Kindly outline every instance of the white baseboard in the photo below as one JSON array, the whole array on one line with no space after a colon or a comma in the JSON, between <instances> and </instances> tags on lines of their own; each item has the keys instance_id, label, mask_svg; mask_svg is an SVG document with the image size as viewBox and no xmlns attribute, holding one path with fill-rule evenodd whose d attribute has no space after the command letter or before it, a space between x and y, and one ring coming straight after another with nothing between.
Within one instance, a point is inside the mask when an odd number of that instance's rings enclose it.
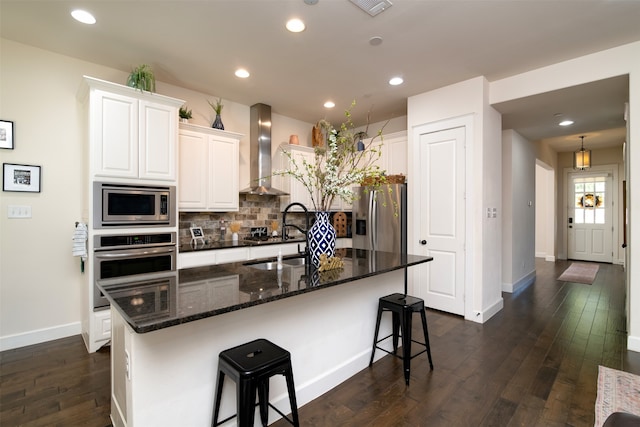
<instances>
[{"instance_id":1,"label":"white baseboard","mask_svg":"<svg viewBox=\"0 0 640 427\"><path fill-rule=\"evenodd\" d=\"M0 337L0 351L9 350L26 346L36 344L80 334L81 332L81 322L75 322L68 324L26 332L24 333Z\"/></svg>"},{"instance_id":2,"label":"white baseboard","mask_svg":"<svg viewBox=\"0 0 640 427\"><path fill-rule=\"evenodd\" d=\"M640 337L628 336L627 349L631 351L638 352L640 352Z\"/></svg>"},{"instance_id":3,"label":"white baseboard","mask_svg":"<svg viewBox=\"0 0 640 427\"><path fill-rule=\"evenodd\" d=\"M556 260L555 256L546 256L545 259L545 261L551 262L555 262Z\"/></svg>"},{"instance_id":4,"label":"white baseboard","mask_svg":"<svg viewBox=\"0 0 640 427\"><path fill-rule=\"evenodd\" d=\"M496 302L483 311L474 311L471 317L465 315L465 320L472 321L478 323L484 323L487 321L497 313L502 310L504 306L504 302L503 298L499 298Z\"/></svg>"},{"instance_id":5,"label":"white baseboard","mask_svg":"<svg viewBox=\"0 0 640 427\"><path fill-rule=\"evenodd\" d=\"M535 281L536 273L534 269L533 271L528 274L520 279L516 282L512 284L508 283L502 283L502 292L512 293L516 292L524 288L529 285Z\"/></svg>"}]
</instances>

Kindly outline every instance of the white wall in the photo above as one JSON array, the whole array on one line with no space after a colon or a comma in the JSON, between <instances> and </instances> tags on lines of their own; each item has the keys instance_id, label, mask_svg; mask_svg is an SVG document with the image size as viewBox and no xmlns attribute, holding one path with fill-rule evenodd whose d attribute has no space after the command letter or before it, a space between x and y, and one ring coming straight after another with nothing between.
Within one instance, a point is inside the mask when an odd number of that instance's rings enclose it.
<instances>
[{"instance_id":1,"label":"white wall","mask_svg":"<svg viewBox=\"0 0 640 427\"><path fill-rule=\"evenodd\" d=\"M484 78L479 77L408 98L408 114L407 119L408 129L425 124L433 124L437 127L439 122L454 120L468 116L472 118L472 129L468 130L471 136L466 142L466 186L467 207L466 216L465 319L484 322L502 308L501 285L501 234L500 219L502 215L501 196L501 160L500 115L488 105L488 84ZM417 235L418 226L415 222L419 216L416 212L415 197L409 197L409 235ZM484 213L488 207L498 208L498 219L487 219ZM408 131L408 153L414 153L416 141L413 140L413 133ZM409 240L409 252L420 253L416 242ZM412 166L413 162L409 162L409 177L415 176Z\"/></svg>"},{"instance_id":2,"label":"white wall","mask_svg":"<svg viewBox=\"0 0 640 427\"><path fill-rule=\"evenodd\" d=\"M127 73L6 40L0 38L0 118L15 121L15 150L0 150L1 163L38 165L42 167L42 193L0 192L0 350L7 349L80 333L82 276L79 259L71 257L71 240L75 222L82 218L82 155L83 145L81 105L76 98L83 74L118 83L126 83ZM226 130L245 134L241 141L240 184L249 183L249 106L224 100L222 119ZM215 114L206 101L217 97L157 82L157 93L186 100L188 107L193 110L192 123L210 127ZM312 125L274 114L273 141L286 141L291 133L310 132ZM28 205L32 207L32 219L7 219L8 205Z\"/></svg>"},{"instance_id":3,"label":"white wall","mask_svg":"<svg viewBox=\"0 0 640 427\"><path fill-rule=\"evenodd\" d=\"M502 255L502 290L512 292L531 283L535 276L535 183L535 148L532 143L513 130L502 131L502 142L503 150L502 169L503 175L502 190L504 215L502 225L503 250Z\"/></svg>"},{"instance_id":4,"label":"white wall","mask_svg":"<svg viewBox=\"0 0 640 427\"><path fill-rule=\"evenodd\" d=\"M490 98L492 104L511 100L621 75L628 74L630 83L629 92L629 130L628 153L630 165L629 191L633 202L636 192L635 187L640 185L640 149L636 147L640 142L640 59L640 42L636 42L581 57L492 82L490 88ZM640 290L640 250L633 248L640 248L640 226L633 227L633 224L640 224L640 206L632 204L629 208L629 236L628 243L630 290L628 295L630 308L629 313L629 327L628 348L635 351L640 351Z\"/></svg>"},{"instance_id":5,"label":"white wall","mask_svg":"<svg viewBox=\"0 0 640 427\"><path fill-rule=\"evenodd\" d=\"M548 261L555 261L555 226L556 222L555 215L555 172L550 166L537 159L535 170L536 181L535 198L535 256L539 258L543 258Z\"/></svg>"}]
</instances>

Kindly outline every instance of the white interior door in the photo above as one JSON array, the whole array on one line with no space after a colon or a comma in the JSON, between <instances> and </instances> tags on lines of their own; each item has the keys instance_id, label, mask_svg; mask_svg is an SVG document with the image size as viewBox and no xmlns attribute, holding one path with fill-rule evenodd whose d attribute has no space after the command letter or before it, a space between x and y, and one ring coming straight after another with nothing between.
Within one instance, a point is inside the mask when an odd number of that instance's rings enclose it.
<instances>
[{"instance_id":1,"label":"white interior door","mask_svg":"<svg viewBox=\"0 0 640 427\"><path fill-rule=\"evenodd\" d=\"M568 259L611 263L613 259L612 242L613 235L612 216L612 180L609 174L604 173L586 175L582 173L570 174L568 194L569 209L568 216L569 220L568 245Z\"/></svg>"},{"instance_id":2,"label":"white interior door","mask_svg":"<svg viewBox=\"0 0 640 427\"><path fill-rule=\"evenodd\" d=\"M432 308L464 316L464 282L465 206L465 155L464 151L465 137L465 127L459 127L418 135L420 169L416 170L420 188L419 238L421 243L418 248L424 250L418 254L434 257L433 261L413 268L419 268L417 289L420 297L424 299L426 305Z\"/></svg>"}]
</instances>

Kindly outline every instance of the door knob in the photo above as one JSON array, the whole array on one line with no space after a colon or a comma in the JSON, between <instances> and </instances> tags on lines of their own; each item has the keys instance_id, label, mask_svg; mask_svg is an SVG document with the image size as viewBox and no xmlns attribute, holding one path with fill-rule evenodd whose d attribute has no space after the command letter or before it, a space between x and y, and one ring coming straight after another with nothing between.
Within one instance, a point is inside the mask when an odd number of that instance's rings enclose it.
<instances>
[{"instance_id":1,"label":"door knob","mask_svg":"<svg viewBox=\"0 0 640 427\"><path fill-rule=\"evenodd\" d=\"M419 243L422 245L426 245L427 243L427 241L423 239L424 240L420 240Z\"/></svg>"}]
</instances>

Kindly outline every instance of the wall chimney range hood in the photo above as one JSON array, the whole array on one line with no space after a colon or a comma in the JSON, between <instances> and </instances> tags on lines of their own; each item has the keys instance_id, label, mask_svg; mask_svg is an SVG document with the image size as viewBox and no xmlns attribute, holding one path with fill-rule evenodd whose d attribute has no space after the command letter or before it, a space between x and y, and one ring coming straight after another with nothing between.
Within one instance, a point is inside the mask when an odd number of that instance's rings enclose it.
<instances>
[{"instance_id":1,"label":"wall chimney range hood","mask_svg":"<svg viewBox=\"0 0 640 427\"><path fill-rule=\"evenodd\" d=\"M240 194L249 194L273 196L287 195L288 193L282 191L271 187L271 175L272 171L271 152L271 106L259 103L250 107L250 180L251 186L240 191Z\"/></svg>"}]
</instances>

